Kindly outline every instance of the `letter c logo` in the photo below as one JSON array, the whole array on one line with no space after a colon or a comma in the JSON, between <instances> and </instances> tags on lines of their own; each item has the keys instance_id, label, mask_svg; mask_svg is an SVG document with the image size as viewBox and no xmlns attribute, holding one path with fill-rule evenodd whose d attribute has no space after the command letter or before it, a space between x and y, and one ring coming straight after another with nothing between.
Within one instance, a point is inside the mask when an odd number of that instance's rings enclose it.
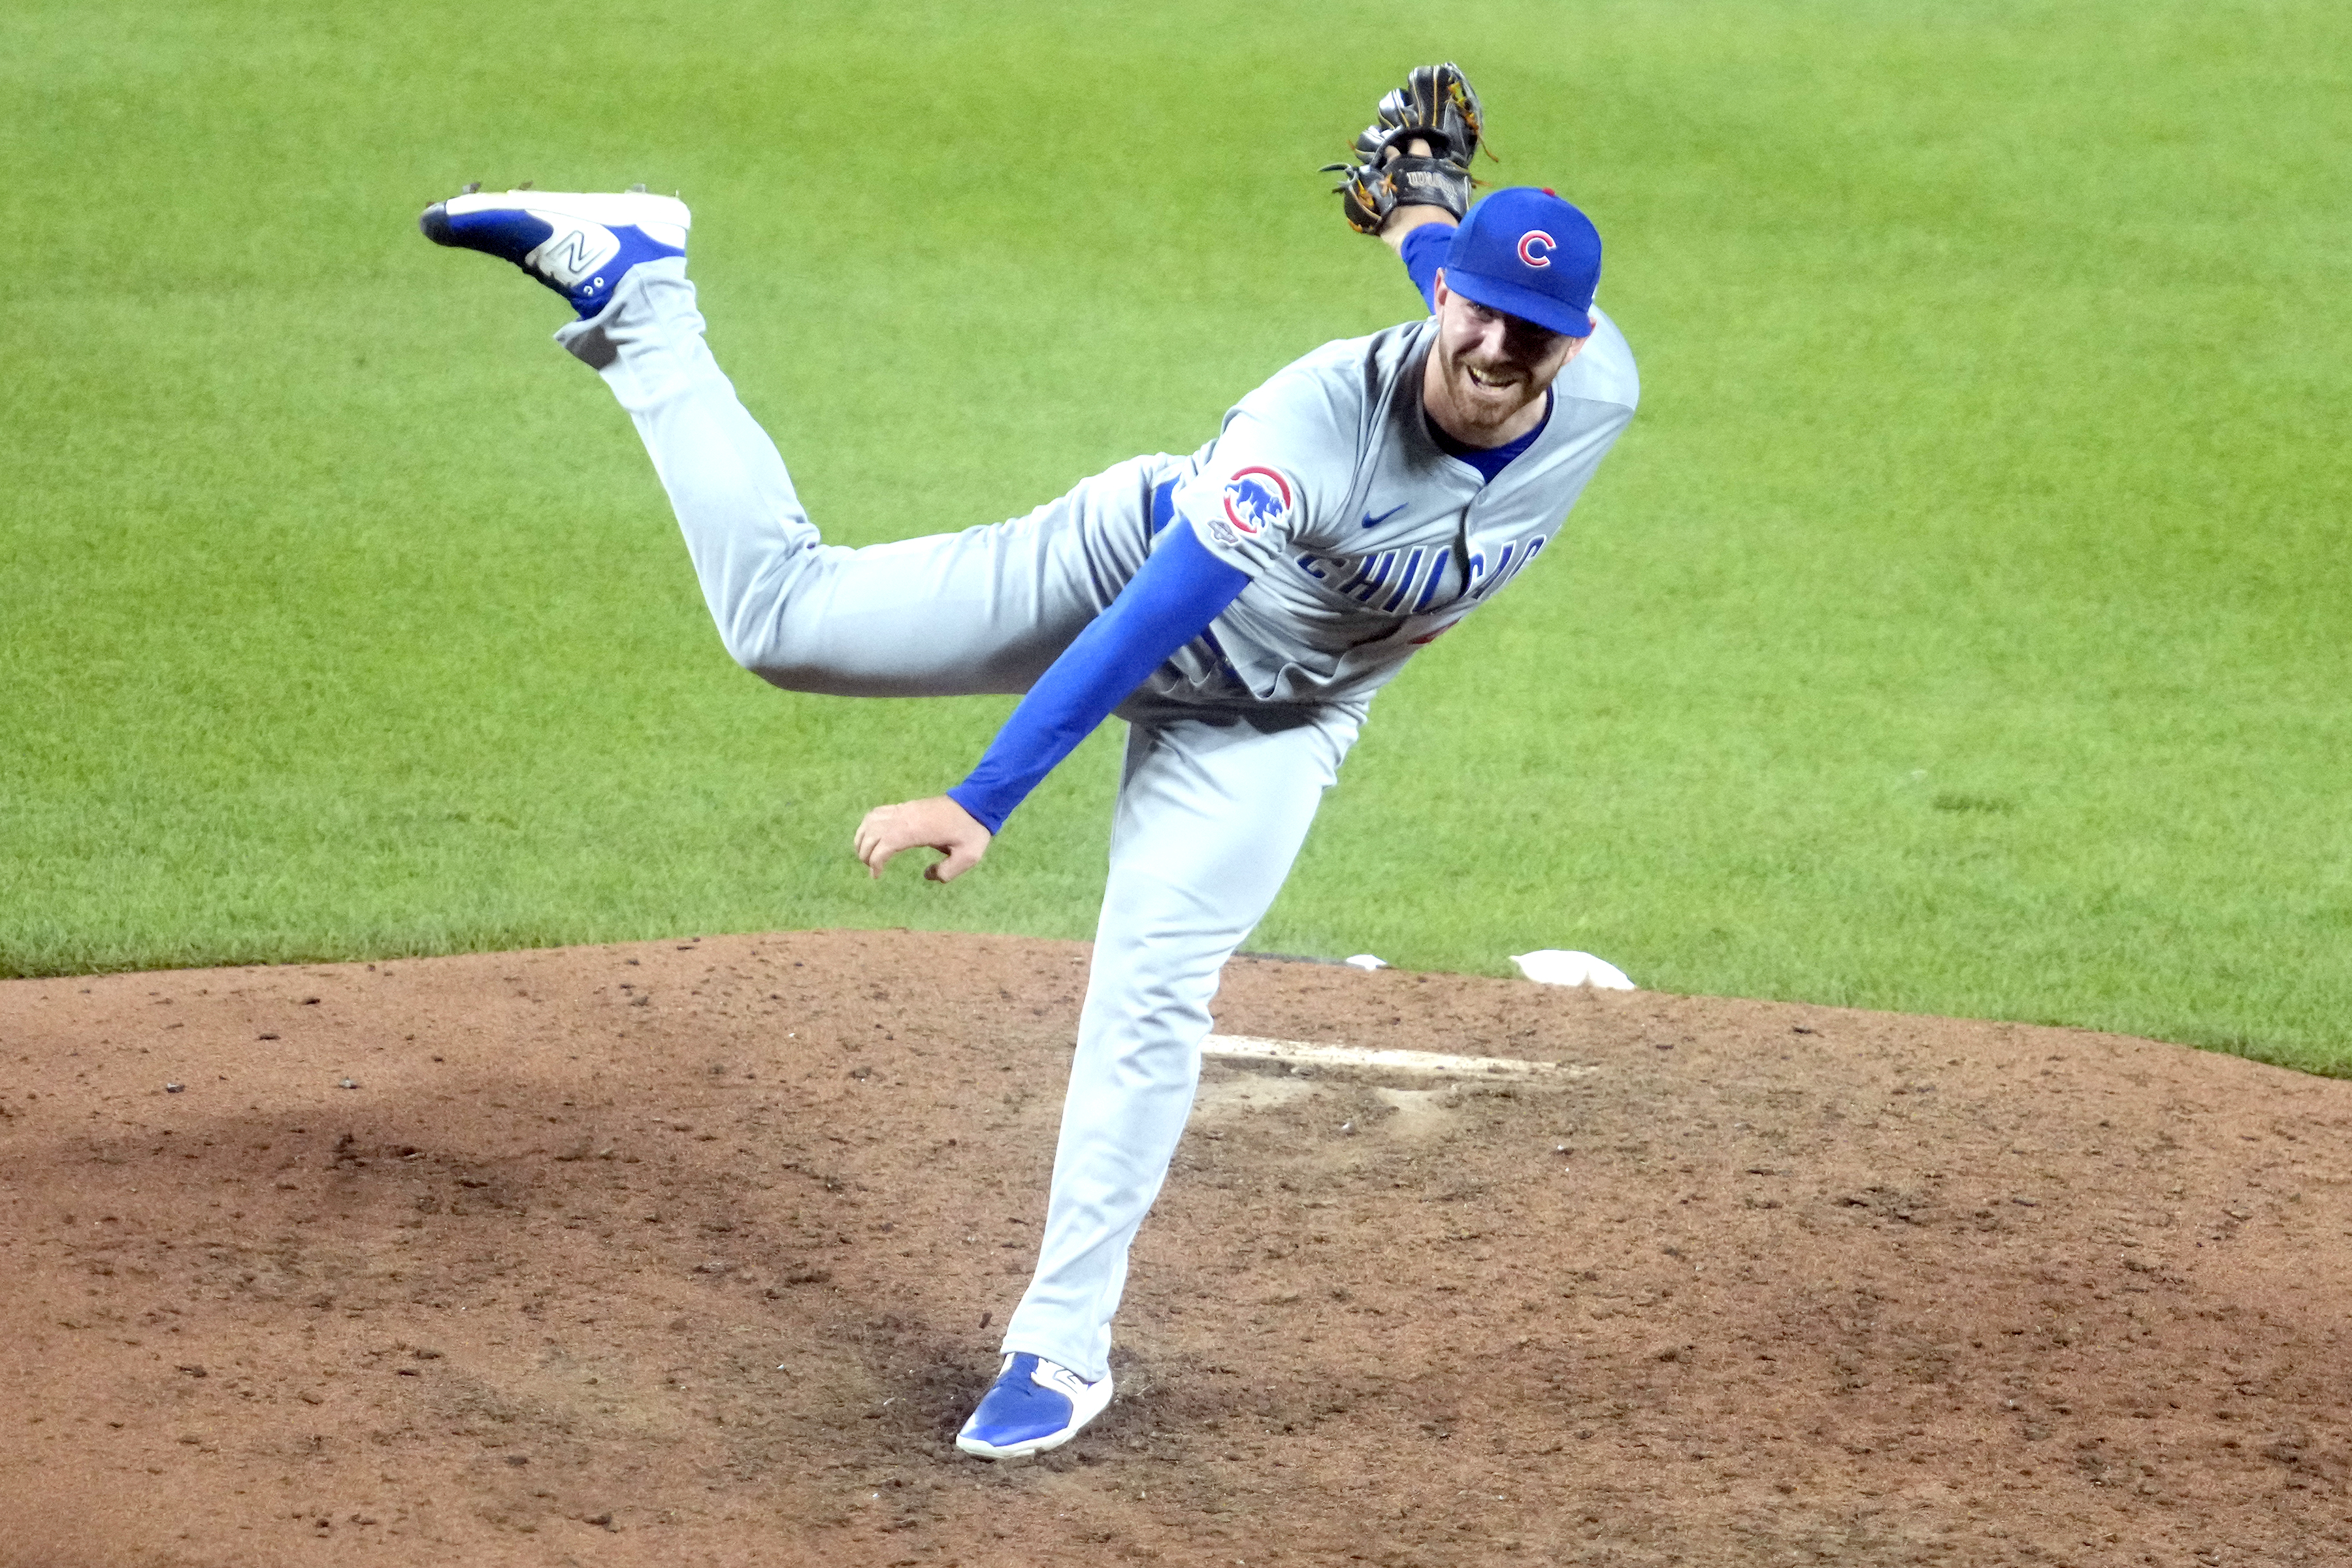
<instances>
[{"instance_id":1,"label":"letter c logo","mask_svg":"<svg viewBox=\"0 0 2352 1568\"><path fill-rule=\"evenodd\" d=\"M1557 247L1557 243L1549 234L1540 230L1530 230L1522 236L1517 247L1519 259L1526 265L1534 268L1544 268L1550 265L1549 253Z\"/></svg>"}]
</instances>

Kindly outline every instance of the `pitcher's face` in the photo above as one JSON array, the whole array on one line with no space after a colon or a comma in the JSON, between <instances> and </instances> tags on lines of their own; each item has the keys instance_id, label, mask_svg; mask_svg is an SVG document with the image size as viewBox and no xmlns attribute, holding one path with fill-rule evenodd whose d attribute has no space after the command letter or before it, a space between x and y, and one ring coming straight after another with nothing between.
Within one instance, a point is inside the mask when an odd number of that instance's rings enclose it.
<instances>
[{"instance_id":1,"label":"pitcher's face","mask_svg":"<svg viewBox=\"0 0 2352 1568\"><path fill-rule=\"evenodd\" d=\"M1478 445L1480 434L1501 430L1538 399L1590 338L1572 338L1478 303L1446 288L1441 271L1436 292L1439 334L1433 351L1435 373L1430 390L1443 405L1432 410L1450 433Z\"/></svg>"}]
</instances>

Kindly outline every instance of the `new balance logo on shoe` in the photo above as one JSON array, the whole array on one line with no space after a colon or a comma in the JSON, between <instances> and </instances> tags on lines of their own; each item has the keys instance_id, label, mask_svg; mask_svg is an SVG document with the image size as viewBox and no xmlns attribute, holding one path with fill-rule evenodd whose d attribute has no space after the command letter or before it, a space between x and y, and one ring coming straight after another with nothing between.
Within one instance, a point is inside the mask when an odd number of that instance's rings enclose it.
<instances>
[{"instance_id":1,"label":"new balance logo on shoe","mask_svg":"<svg viewBox=\"0 0 2352 1568\"><path fill-rule=\"evenodd\" d=\"M1057 1390L1075 1403L1087 1399L1090 1393L1090 1385L1070 1370L1056 1363L1041 1360L1033 1377L1034 1382Z\"/></svg>"},{"instance_id":2,"label":"new balance logo on shoe","mask_svg":"<svg viewBox=\"0 0 2352 1568\"><path fill-rule=\"evenodd\" d=\"M523 262L567 289L578 284L619 253L621 247L617 236L602 226L585 224L563 214L528 209L532 216L549 224L554 232L525 258Z\"/></svg>"}]
</instances>

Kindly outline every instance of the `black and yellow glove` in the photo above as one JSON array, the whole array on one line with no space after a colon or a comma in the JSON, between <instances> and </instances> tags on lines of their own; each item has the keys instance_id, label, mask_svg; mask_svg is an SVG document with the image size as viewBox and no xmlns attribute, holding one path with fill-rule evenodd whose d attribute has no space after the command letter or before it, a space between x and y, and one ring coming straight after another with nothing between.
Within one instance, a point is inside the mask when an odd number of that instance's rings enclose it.
<instances>
[{"instance_id":1,"label":"black and yellow glove","mask_svg":"<svg viewBox=\"0 0 2352 1568\"><path fill-rule=\"evenodd\" d=\"M1474 183L1469 167L1484 136L1482 110L1476 93L1458 66L1448 62L1414 68L1403 87L1390 90L1380 102L1375 121L1355 138L1352 149L1357 162L1326 165L1324 171L1343 174L1337 187L1348 223L1362 233L1377 235L1389 215L1399 205L1423 205L1443 208L1459 220L1466 212ZM1424 143L1426 154L1410 151L1415 140Z\"/></svg>"}]
</instances>

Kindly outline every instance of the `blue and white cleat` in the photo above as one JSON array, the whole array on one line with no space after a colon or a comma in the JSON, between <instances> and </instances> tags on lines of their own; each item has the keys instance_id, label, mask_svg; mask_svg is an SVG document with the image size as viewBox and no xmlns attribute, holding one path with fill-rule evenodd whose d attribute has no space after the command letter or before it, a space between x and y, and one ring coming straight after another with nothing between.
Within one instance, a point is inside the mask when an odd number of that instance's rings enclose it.
<instances>
[{"instance_id":1,"label":"blue and white cleat","mask_svg":"<svg viewBox=\"0 0 2352 1568\"><path fill-rule=\"evenodd\" d=\"M998 1378L958 1435L957 1447L965 1453L993 1459L1024 1458L1062 1446L1106 1408L1113 1394L1110 1376L1090 1384L1062 1365L1027 1352L1007 1353Z\"/></svg>"},{"instance_id":2,"label":"blue and white cleat","mask_svg":"<svg viewBox=\"0 0 2352 1568\"><path fill-rule=\"evenodd\" d=\"M626 272L639 262L685 255L691 216L682 200L648 194L640 187L620 194L572 194L522 190L491 193L473 191L428 206L419 217L419 229L437 245L478 250L510 262L566 298L583 320L600 312Z\"/></svg>"}]
</instances>

